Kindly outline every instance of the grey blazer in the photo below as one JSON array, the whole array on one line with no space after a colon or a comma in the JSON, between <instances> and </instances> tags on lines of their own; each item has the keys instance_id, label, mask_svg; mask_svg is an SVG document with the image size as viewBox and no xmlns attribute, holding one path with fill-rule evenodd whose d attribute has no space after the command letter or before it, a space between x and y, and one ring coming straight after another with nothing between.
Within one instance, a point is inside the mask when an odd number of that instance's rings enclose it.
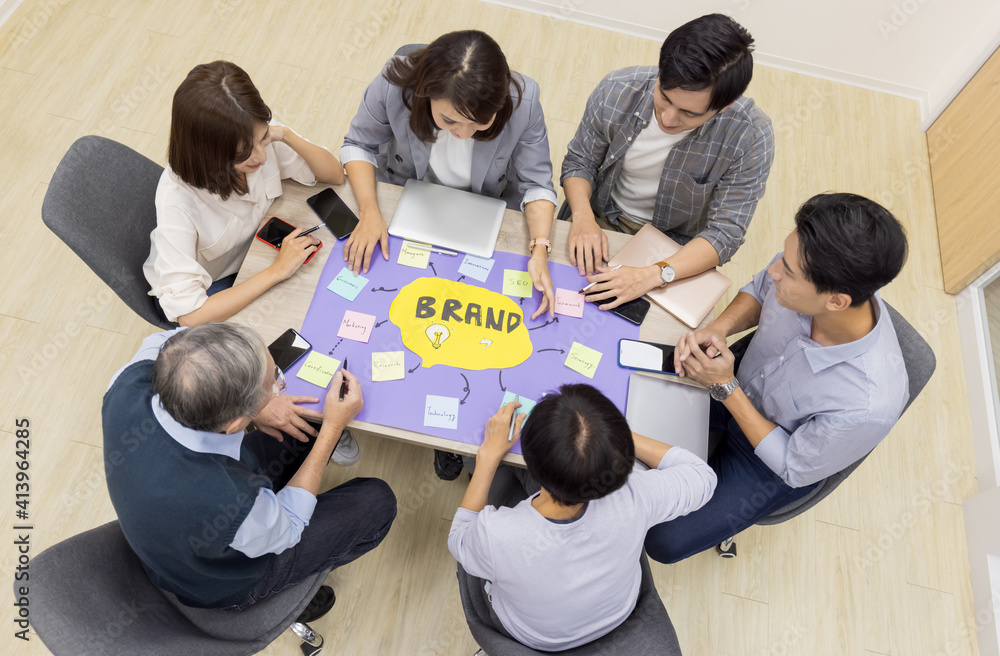
<instances>
[{"instance_id":1,"label":"grey blazer","mask_svg":"<svg viewBox=\"0 0 1000 656\"><path fill-rule=\"evenodd\" d=\"M471 189L475 193L505 200L509 208L523 210L524 204L541 199L550 200L555 206L557 199L553 183L553 173L543 112L539 99L539 85L533 79L514 73L523 81L524 91L519 104L516 87L511 83L511 92L515 106L509 121L498 137L490 141L476 141L473 147ZM410 112L403 103L402 89L390 84L381 73L366 89L358 111L352 121L340 153L341 163L360 160L367 161L376 167L376 180L402 185L409 179L424 179L427 172L431 144L422 143L412 132L409 125Z\"/></svg>"}]
</instances>

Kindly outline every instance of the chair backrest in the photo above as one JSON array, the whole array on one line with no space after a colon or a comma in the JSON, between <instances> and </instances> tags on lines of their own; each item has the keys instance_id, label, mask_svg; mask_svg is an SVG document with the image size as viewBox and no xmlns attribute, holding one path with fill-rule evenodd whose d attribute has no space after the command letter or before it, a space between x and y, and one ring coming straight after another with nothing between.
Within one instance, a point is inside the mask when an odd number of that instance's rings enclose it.
<instances>
[{"instance_id":1,"label":"chair backrest","mask_svg":"<svg viewBox=\"0 0 1000 656\"><path fill-rule=\"evenodd\" d=\"M909 387L909 396L903 410L905 412L925 386L936 368L936 359L932 349L919 333L893 308L886 303L899 342ZM820 483L809 493L779 509L757 523L764 525L778 524L791 519L806 511L834 491L870 454L869 453L845 469L829 477Z\"/></svg>"},{"instance_id":2,"label":"chair backrest","mask_svg":"<svg viewBox=\"0 0 1000 656\"><path fill-rule=\"evenodd\" d=\"M606 635L590 643L568 650L557 652L538 652L504 635L494 627L490 614L489 602L482 590L483 580L469 575L459 564L458 575L461 600L470 630L480 647L490 656L531 656L555 653L566 656L601 656L612 654L624 656L654 654L661 656L681 656L680 646L670 619L655 587L647 558L644 552L641 558L642 582L636 607L626 621Z\"/></svg>"},{"instance_id":3,"label":"chair backrest","mask_svg":"<svg viewBox=\"0 0 1000 656\"><path fill-rule=\"evenodd\" d=\"M258 603L246 610L236 612L184 607L171 595L154 586L125 539L118 522L114 521L70 538L49 548L32 558L31 585L31 625L54 656L90 656L120 654L143 654L147 656L173 656L184 653L223 656L240 656L258 653L288 628L309 602L328 574L327 570Z\"/></svg>"},{"instance_id":4,"label":"chair backrest","mask_svg":"<svg viewBox=\"0 0 1000 656\"><path fill-rule=\"evenodd\" d=\"M136 313L151 324L170 329L178 325L168 321L148 292L150 288L141 268L150 251L150 233L156 226L155 193L163 168L130 148L105 137L89 135L75 141L59 164L52 178L43 202L42 221L64 242Z\"/></svg>"},{"instance_id":5,"label":"chair backrest","mask_svg":"<svg viewBox=\"0 0 1000 656\"><path fill-rule=\"evenodd\" d=\"M423 48L429 44L408 44L398 48L393 55L398 56L404 56L410 54L410 53Z\"/></svg>"}]
</instances>

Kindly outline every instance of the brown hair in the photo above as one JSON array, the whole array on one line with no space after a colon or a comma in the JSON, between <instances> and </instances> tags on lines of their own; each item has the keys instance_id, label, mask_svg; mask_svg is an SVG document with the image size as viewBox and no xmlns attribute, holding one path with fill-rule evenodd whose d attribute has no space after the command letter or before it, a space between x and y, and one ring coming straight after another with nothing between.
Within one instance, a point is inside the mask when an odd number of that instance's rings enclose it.
<instances>
[{"instance_id":1,"label":"brown hair","mask_svg":"<svg viewBox=\"0 0 1000 656\"><path fill-rule=\"evenodd\" d=\"M474 133L473 138L480 141L491 141L502 132L515 107L510 91L511 81L519 93L518 104L523 90L521 82L511 74L506 58L497 42L482 31L467 30L448 33L439 37L426 47L411 53L406 57L393 60L383 75L392 84L402 88L404 105L411 111L409 128L424 143L435 141L438 128L434 122L430 106L431 99L446 99L464 117L479 124L486 124L495 116L493 123L488 129Z\"/></svg>"},{"instance_id":2,"label":"brown hair","mask_svg":"<svg viewBox=\"0 0 1000 656\"><path fill-rule=\"evenodd\" d=\"M248 159L252 153L255 138L254 129L262 123L267 124L273 116L245 71L231 62L216 61L195 66L175 92L173 99L168 154L168 161L171 168L185 183L218 195L225 201L233 193L247 193L244 180L234 168L234 164Z\"/></svg>"}]
</instances>

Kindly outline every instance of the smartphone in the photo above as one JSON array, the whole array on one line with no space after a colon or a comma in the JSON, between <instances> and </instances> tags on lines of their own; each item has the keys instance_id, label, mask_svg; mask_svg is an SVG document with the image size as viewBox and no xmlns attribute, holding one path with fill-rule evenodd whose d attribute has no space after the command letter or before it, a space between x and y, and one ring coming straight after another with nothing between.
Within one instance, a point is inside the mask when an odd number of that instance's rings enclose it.
<instances>
[{"instance_id":1,"label":"smartphone","mask_svg":"<svg viewBox=\"0 0 1000 656\"><path fill-rule=\"evenodd\" d=\"M619 349L618 362L621 367L676 375L674 364L674 346L624 338L619 340Z\"/></svg>"},{"instance_id":2,"label":"smartphone","mask_svg":"<svg viewBox=\"0 0 1000 656\"><path fill-rule=\"evenodd\" d=\"M644 319L650 308L650 304L648 300L640 297L609 310L612 313L636 325L640 325ZM614 302L615 297L601 300L596 304L601 305ZM594 294L600 292L590 292Z\"/></svg>"},{"instance_id":3,"label":"smartphone","mask_svg":"<svg viewBox=\"0 0 1000 656\"><path fill-rule=\"evenodd\" d=\"M290 328L267 347L275 363L284 373L312 348L310 343L295 330Z\"/></svg>"},{"instance_id":4,"label":"smartphone","mask_svg":"<svg viewBox=\"0 0 1000 656\"><path fill-rule=\"evenodd\" d=\"M256 234L256 238L274 248L280 250L283 239L289 234L295 230L295 227L288 223L277 217L271 217L268 221ZM315 254L322 246L322 240L313 252L304 262L309 262Z\"/></svg>"},{"instance_id":5,"label":"smartphone","mask_svg":"<svg viewBox=\"0 0 1000 656\"><path fill-rule=\"evenodd\" d=\"M328 188L306 199L307 203L326 225L338 240L342 240L349 236L358 223L358 218L353 212L336 193L333 189Z\"/></svg>"}]
</instances>

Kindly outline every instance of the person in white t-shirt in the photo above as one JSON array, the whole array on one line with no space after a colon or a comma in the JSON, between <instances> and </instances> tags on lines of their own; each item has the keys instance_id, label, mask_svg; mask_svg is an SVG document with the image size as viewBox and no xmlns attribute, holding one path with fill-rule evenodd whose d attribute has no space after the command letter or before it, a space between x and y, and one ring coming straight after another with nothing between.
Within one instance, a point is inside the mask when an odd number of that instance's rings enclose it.
<instances>
[{"instance_id":1,"label":"person in white t-shirt","mask_svg":"<svg viewBox=\"0 0 1000 656\"><path fill-rule=\"evenodd\" d=\"M150 234L151 249L143 271L167 319L188 327L229 318L274 285L292 276L316 248L319 241L310 235L298 238L298 229L285 238L273 264L241 284L233 286L234 278L273 200L282 194L281 180L288 177L309 186L318 182L341 184L345 180L342 164L327 150L304 139L287 127L272 122L272 114L245 71L231 62L217 61L195 67L180 85L173 98L167 167L163 173L156 191L157 228Z\"/></svg>"},{"instance_id":2,"label":"person in white t-shirt","mask_svg":"<svg viewBox=\"0 0 1000 656\"><path fill-rule=\"evenodd\" d=\"M525 212L530 238L528 272L543 297L532 319L547 311L554 317L554 292L548 269L549 239L556 201L547 135L537 81L511 71L500 47L487 33L470 30L447 33L427 46L402 57L393 57L367 89L339 152L360 207L360 222L345 245L344 258L355 273L368 270L373 253L380 248L383 258L389 259L387 227L377 204L375 180L401 185L409 179L419 179L507 201L508 207Z\"/></svg>"}]
</instances>

